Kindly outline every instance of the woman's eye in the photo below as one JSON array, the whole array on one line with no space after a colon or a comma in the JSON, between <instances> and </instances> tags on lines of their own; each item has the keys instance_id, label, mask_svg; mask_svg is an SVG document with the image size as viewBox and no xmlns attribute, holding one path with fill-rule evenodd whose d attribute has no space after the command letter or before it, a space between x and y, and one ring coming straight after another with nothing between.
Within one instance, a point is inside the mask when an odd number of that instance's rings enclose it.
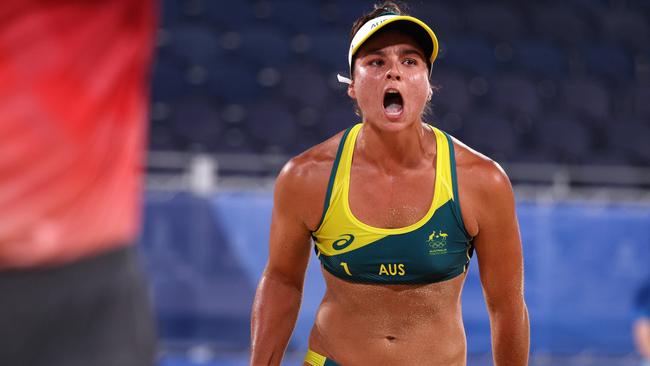
<instances>
[{"instance_id":1,"label":"woman's eye","mask_svg":"<svg viewBox=\"0 0 650 366\"><path fill-rule=\"evenodd\" d=\"M406 59L405 61L404 59L404 64L409 65L416 65L417 63L418 62L414 59Z\"/></svg>"},{"instance_id":2,"label":"woman's eye","mask_svg":"<svg viewBox=\"0 0 650 366\"><path fill-rule=\"evenodd\" d=\"M383 61L384 60L376 59L370 61L370 65L375 66L382 66L384 64Z\"/></svg>"}]
</instances>

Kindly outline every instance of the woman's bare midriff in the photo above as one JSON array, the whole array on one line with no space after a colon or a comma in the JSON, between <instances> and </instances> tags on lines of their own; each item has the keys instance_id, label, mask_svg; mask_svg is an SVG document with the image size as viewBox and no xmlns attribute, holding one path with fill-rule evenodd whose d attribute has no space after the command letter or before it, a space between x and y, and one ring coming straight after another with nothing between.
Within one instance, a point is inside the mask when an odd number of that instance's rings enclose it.
<instances>
[{"instance_id":1,"label":"woman's bare midriff","mask_svg":"<svg viewBox=\"0 0 650 366\"><path fill-rule=\"evenodd\" d=\"M465 275L461 275L450 280L437 283L418 285L386 285L353 283L345 281L323 271L327 290L316 316L309 340L309 348L345 366L380 365L420 366L425 365L465 366L466 362L466 341L461 312L460 295Z\"/></svg>"}]
</instances>

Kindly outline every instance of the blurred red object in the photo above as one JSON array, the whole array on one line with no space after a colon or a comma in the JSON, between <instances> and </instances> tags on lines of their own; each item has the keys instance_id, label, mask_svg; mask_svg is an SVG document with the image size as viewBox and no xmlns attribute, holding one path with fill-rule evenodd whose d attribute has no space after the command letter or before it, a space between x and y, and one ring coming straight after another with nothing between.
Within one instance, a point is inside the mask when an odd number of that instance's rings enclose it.
<instances>
[{"instance_id":1,"label":"blurred red object","mask_svg":"<svg viewBox=\"0 0 650 366\"><path fill-rule=\"evenodd\" d=\"M0 6L0 268L27 267L60 264L124 245L134 239L138 228L142 171L148 104L148 82L156 25L156 15L153 1L21 0L4 0Z\"/></svg>"}]
</instances>

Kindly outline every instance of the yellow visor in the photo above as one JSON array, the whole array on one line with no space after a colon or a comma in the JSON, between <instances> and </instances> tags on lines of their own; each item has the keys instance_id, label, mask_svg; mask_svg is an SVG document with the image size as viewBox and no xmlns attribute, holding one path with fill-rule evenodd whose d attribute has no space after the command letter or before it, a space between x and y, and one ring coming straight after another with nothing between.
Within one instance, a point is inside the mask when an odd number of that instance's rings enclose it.
<instances>
[{"instance_id":1,"label":"yellow visor","mask_svg":"<svg viewBox=\"0 0 650 366\"><path fill-rule=\"evenodd\" d=\"M389 24L397 22L404 22L408 24L410 28L404 28L410 33L414 33L413 36L418 40L422 41L425 48L425 52L430 51L430 54L426 55L431 66L437 57L439 47L437 38L434 32L422 21L412 16L394 15L384 15L372 19L365 23L357 32L352 39L349 50L348 59L350 75L352 75L352 63L353 57L366 40L367 40L375 33ZM339 81L346 82L348 79L339 75Z\"/></svg>"}]
</instances>

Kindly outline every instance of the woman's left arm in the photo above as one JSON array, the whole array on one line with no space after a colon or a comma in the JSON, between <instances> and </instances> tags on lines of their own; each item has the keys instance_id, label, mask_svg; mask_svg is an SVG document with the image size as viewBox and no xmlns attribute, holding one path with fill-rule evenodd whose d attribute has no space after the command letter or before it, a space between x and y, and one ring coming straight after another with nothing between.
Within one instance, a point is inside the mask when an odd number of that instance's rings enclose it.
<instances>
[{"instance_id":1,"label":"woman's left arm","mask_svg":"<svg viewBox=\"0 0 650 366\"><path fill-rule=\"evenodd\" d=\"M498 164L485 160L474 169L473 179L478 179L472 196L474 216L478 229L474 242L477 255L481 280L490 320L494 365L499 366L528 366L530 331L528 313L524 298L524 283L522 246L515 209L514 194L508 177Z\"/></svg>"}]
</instances>

